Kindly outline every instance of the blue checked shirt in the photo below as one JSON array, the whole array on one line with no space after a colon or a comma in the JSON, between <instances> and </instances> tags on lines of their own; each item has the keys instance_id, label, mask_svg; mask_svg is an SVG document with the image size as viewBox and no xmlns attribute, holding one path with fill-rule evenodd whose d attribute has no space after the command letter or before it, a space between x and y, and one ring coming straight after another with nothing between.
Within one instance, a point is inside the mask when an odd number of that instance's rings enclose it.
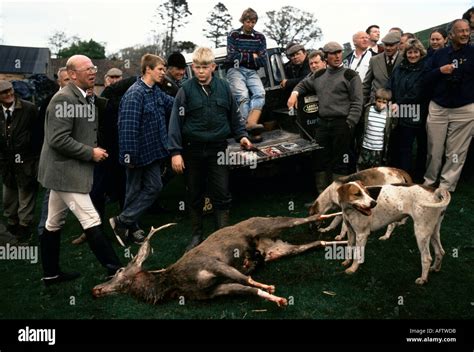
<instances>
[{"instance_id":1,"label":"blue checked shirt","mask_svg":"<svg viewBox=\"0 0 474 352\"><path fill-rule=\"evenodd\" d=\"M156 83L151 89L139 78L127 91L120 102L118 123L119 141L119 159L120 163L127 166L130 165L137 167L145 166L157 160L167 157L169 154L167 150L168 141L167 136L166 116L170 116L174 99L160 90Z\"/></svg>"}]
</instances>

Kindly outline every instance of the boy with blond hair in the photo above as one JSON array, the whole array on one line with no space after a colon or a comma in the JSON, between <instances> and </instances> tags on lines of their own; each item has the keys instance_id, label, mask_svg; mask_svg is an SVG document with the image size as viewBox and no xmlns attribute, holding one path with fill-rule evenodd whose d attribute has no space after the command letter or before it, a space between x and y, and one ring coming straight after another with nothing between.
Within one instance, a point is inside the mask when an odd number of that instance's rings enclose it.
<instances>
[{"instance_id":1,"label":"boy with blond hair","mask_svg":"<svg viewBox=\"0 0 474 352\"><path fill-rule=\"evenodd\" d=\"M192 226L192 238L186 250L196 247L203 239L203 230L202 211L204 204L204 195L206 191L206 184L213 205L217 230L228 225L231 196L229 191L228 172L228 167L218 162L218 155L225 152L227 145L227 138L232 136L240 143L242 147L247 149L252 147L242 122L238 107L227 82L213 75L216 66L212 49L201 47L194 50L192 69L194 76L185 82L177 94L172 111L169 129L169 150L172 157L172 169L179 174L184 172L189 200L188 204Z\"/></svg>"}]
</instances>

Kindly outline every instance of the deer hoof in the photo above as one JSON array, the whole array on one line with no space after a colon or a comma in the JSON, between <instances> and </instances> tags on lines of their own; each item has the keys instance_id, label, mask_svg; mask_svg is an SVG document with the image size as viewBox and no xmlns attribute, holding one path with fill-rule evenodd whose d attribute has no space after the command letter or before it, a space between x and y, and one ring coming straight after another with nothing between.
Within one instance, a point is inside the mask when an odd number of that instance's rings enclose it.
<instances>
[{"instance_id":1,"label":"deer hoof","mask_svg":"<svg viewBox=\"0 0 474 352\"><path fill-rule=\"evenodd\" d=\"M351 275L355 273L356 271L356 269L353 269L352 267L345 270L345 272L346 274Z\"/></svg>"},{"instance_id":2,"label":"deer hoof","mask_svg":"<svg viewBox=\"0 0 474 352\"><path fill-rule=\"evenodd\" d=\"M341 265L346 267L347 266L351 264L351 260L349 259L346 260L341 263Z\"/></svg>"},{"instance_id":3,"label":"deer hoof","mask_svg":"<svg viewBox=\"0 0 474 352\"><path fill-rule=\"evenodd\" d=\"M425 280L420 277L421 278L417 278L415 281L416 284L418 285L422 285L428 282L426 281L428 280Z\"/></svg>"}]
</instances>

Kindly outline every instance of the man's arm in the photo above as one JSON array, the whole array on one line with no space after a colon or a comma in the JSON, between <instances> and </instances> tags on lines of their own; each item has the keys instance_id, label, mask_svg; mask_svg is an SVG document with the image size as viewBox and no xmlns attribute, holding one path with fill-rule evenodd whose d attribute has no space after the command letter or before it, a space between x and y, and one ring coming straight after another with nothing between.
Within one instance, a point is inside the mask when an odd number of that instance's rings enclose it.
<instances>
[{"instance_id":1,"label":"man's arm","mask_svg":"<svg viewBox=\"0 0 474 352\"><path fill-rule=\"evenodd\" d=\"M168 149L171 155L175 155L180 154L183 148L182 143L182 130L184 123L186 111L186 98L185 93L182 87L178 92L174 100L170 119L168 135Z\"/></svg>"},{"instance_id":2,"label":"man's arm","mask_svg":"<svg viewBox=\"0 0 474 352\"><path fill-rule=\"evenodd\" d=\"M349 122L350 127L355 127L359 121L362 113L363 100L362 89L362 83L359 75L354 71L350 70L350 88L349 93L350 105L349 114L347 118L348 124Z\"/></svg>"},{"instance_id":3,"label":"man's arm","mask_svg":"<svg viewBox=\"0 0 474 352\"><path fill-rule=\"evenodd\" d=\"M119 109L118 126L119 144L120 156L119 154L120 163L127 166L132 166L137 158L138 148L138 138L140 122L143 106L143 96L135 91L125 95L124 96L121 101Z\"/></svg>"},{"instance_id":4,"label":"man's arm","mask_svg":"<svg viewBox=\"0 0 474 352\"><path fill-rule=\"evenodd\" d=\"M184 124L186 112L186 98L185 93L183 88L180 88L176 96L174 101L169 125L168 138L168 149L171 155L171 160L172 168L176 173L180 174L184 172L185 165L181 154L183 149L182 140L182 129Z\"/></svg>"},{"instance_id":5,"label":"man's arm","mask_svg":"<svg viewBox=\"0 0 474 352\"><path fill-rule=\"evenodd\" d=\"M238 36L238 32L236 31L231 31L227 37L227 61L231 62L233 66L235 66L244 62L249 62L249 60L250 54L241 52L238 48L237 41L236 37Z\"/></svg>"},{"instance_id":6,"label":"man's arm","mask_svg":"<svg viewBox=\"0 0 474 352\"><path fill-rule=\"evenodd\" d=\"M373 70L374 60L376 56L375 56L370 59L369 63L369 67L364 79L362 86L363 98L363 103L366 104L370 99L371 90L372 84L374 77Z\"/></svg>"},{"instance_id":7,"label":"man's arm","mask_svg":"<svg viewBox=\"0 0 474 352\"><path fill-rule=\"evenodd\" d=\"M257 50L256 53L257 57L255 59L256 66L257 68L265 66L265 62L267 54L266 47L266 39L264 35L260 33L259 32L260 38L260 45Z\"/></svg>"},{"instance_id":8,"label":"man's arm","mask_svg":"<svg viewBox=\"0 0 474 352\"><path fill-rule=\"evenodd\" d=\"M91 161L93 157L93 147L83 144L72 138L71 134L73 130L75 117L66 117L61 114L65 113L64 106L75 106L78 102L73 102L68 99L68 97L62 95L54 97L48 106L46 116L48 127L45 133L46 139L51 148L52 148L57 152L69 158L71 158L86 161Z\"/></svg>"}]
</instances>

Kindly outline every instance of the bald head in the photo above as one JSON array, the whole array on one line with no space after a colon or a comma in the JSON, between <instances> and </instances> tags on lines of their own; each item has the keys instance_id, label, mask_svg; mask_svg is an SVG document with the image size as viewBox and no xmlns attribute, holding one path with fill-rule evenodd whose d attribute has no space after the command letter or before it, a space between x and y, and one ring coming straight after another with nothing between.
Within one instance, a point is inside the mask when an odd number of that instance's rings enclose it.
<instances>
[{"instance_id":1,"label":"bald head","mask_svg":"<svg viewBox=\"0 0 474 352\"><path fill-rule=\"evenodd\" d=\"M84 55L72 55L67 61L66 66L67 70L77 70L77 68L84 64L91 63L91 59Z\"/></svg>"},{"instance_id":2,"label":"bald head","mask_svg":"<svg viewBox=\"0 0 474 352\"><path fill-rule=\"evenodd\" d=\"M82 55L74 55L67 60L66 66L69 76L72 82L78 87L84 90L86 90L94 87L95 80L97 71L97 67L93 65L91 59L86 56Z\"/></svg>"}]
</instances>

